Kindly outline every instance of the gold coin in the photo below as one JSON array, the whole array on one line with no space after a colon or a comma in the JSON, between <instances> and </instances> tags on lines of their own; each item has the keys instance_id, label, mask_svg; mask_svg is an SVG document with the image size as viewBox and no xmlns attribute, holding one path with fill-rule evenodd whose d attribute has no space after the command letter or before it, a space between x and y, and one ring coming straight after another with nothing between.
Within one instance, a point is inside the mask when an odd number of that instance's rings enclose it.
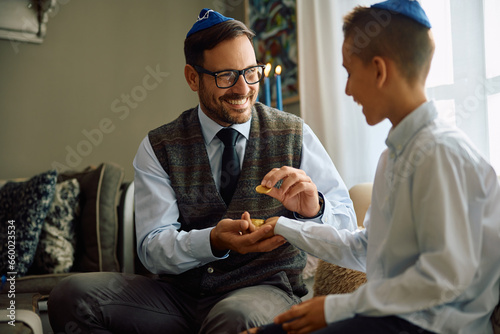
<instances>
[{"instance_id":1,"label":"gold coin","mask_svg":"<svg viewBox=\"0 0 500 334\"><path fill-rule=\"evenodd\" d=\"M273 188L269 188L261 185L258 185L256 188L256 190L258 193L265 194L269 193L272 189Z\"/></svg>"},{"instance_id":2,"label":"gold coin","mask_svg":"<svg viewBox=\"0 0 500 334\"><path fill-rule=\"evenodd\" d=\"M254 226L255 225L257 227L259 227L265 223L265 220L263 219L251 219L251 220Z\"/></svg>"}]
</instances>

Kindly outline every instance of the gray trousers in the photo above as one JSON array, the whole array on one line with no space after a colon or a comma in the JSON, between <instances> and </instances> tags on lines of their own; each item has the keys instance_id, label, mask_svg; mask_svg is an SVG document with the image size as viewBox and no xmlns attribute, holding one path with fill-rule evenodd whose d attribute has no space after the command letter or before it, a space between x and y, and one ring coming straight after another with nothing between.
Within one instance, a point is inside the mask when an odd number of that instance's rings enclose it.
<instances>
[{"instance_id":1,"label":"gray trousers","mask_svg":"<svg viewBox=\"0 0 500 334\"><path fill-rule=\"evenodd\" d=\"M328 326L311 333L314 334L344 334L348 333L365 334L435 334L435 333L425 330L403 319L396 316L370 317L357 315L355 317L330 324ZM271 324L260 327L258 334L286 334L281 325Z\"/></svg>"},{"instance_id":2,"label":"gray trousers","mask_svg":"<svg viewBox=\"0 0 500 334\"><path fill-rule=\"evenodd\" d=\"M261 285L239 289L225 294L205 297L195 297L177 289L168 283L138 275L125 275L118 273L88 273L73 275L64 279L51 291L48 303L49 319L55 334L64 333L72 334L83 333L184 333L188 334L196 333L233 334L254 327L272 322L274 317L287 310L294 304L300 302L300 298L290 295L277 287L270 285Z\"/></svg>"}]
</instances>

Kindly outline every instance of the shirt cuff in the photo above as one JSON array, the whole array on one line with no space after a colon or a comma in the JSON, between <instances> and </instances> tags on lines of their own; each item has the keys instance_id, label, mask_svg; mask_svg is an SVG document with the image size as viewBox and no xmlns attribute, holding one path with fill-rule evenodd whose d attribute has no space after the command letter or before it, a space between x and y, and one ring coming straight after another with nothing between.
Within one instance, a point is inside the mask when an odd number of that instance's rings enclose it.
<instances>
[{"instance_id":1,"label":"shirt cuff","mask_svg":"<svg viewBox=\"0 0 500 334\"><path fill-rule=\"evenodd\" d=\"M332 294L327 296L325 300L324 311L325 319L327 324L331 324L331 323L354 317L355 313L352 307L351 303L353 296L352 294Z\"/></svg>"},{"instance_id":2,"label":"shirt cuff","mask_svg":"<svg viewBox=\"0 0 500 334\"><path fill-rule=\"evenodd\" d=\"M216 260L224 259L228 257L229 251L222 257L217 257L213 255L211 247L210 239L210 235L212 228L205 228L207 229L195 230L191 230L191 239L190 248L192 252L192 256L200 261L202 265Z\"/></svg>"},{"instance_id":3,"label":"shirt cuff","mask_svg":"<svg viewBox=\"0 0 500 334\"><path fill-rule=\"evenodd\" d=\"M286 232L290 230L301 233L300 232L301 228L303 224L300 222L296 220L291 219L284 217L279 217L274 229L274 234L277 235L281 235L285 237L288 237L289 233Z\"/></svg>"},{"instance_id":4,"label":"shirt cuff","mask_svg":"<svg viewBox=\"0 0 500 334\"><path fill-rule=\"evenodd\" d=\"M320 210L316 216L312 217L304 217L295 212L293 212L294 218L300 221L312 221L318 223L324 223L324 221L323 217L327 217L327 215L325 215L327 203L328 201L325 200L323 194L319 192L318 191L319 200L321 204L321 206Z\"/></svg>"}]
</instances>

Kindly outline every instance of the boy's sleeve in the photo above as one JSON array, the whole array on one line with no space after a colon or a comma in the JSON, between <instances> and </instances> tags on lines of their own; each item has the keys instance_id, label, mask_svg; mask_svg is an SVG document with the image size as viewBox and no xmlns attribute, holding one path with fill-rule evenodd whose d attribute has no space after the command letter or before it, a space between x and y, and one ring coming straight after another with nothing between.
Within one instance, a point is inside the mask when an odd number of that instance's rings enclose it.
<instances>
[{"instance_id":1,"label":"boy's sleeve","mask_svg":"<svg viewBox=\"0 0 500 334\"><path fill-rule=\"evenodd\" d=\"M367 229L353 231L346 229L338 229L326 224L318 224L314 222L307 221L303 222L283 217L280 217L273 233L284 236L290 243L306 252L318 257L328 262L334 263L341 266L365 272L367 239Z\"/></svg>"}]
</instances>

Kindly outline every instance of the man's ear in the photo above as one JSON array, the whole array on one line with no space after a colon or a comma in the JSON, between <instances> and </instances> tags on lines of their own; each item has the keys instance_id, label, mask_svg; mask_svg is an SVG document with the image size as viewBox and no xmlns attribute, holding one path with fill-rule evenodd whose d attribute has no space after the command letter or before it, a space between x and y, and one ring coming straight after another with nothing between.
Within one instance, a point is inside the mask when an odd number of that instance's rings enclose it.
<instances>
[{"instance_id":1,"label":"man's ear","mask_svg":"<svg viewBox=\"0 0 500 334\"><path fill-rule=\"evenodd\" d=\"M379 56L375 56L372 60L372 65L373 63L376 73L376 82L377 88L382 88L382 86L386 83L388 72L388 65L385 59Z\"/></svg>"},{"instance_id":2,"label":"man's ear","mask_svg":"<svg viewBox=\"0 0 500 334\"><path fill-rule=\"evenodd\" d=\"M191 89L195 92L199 90L199 83L200 77L198 73L194 68L194 67L186 63L184 72L186 80Z\"/></svg>"}]
</instances>

